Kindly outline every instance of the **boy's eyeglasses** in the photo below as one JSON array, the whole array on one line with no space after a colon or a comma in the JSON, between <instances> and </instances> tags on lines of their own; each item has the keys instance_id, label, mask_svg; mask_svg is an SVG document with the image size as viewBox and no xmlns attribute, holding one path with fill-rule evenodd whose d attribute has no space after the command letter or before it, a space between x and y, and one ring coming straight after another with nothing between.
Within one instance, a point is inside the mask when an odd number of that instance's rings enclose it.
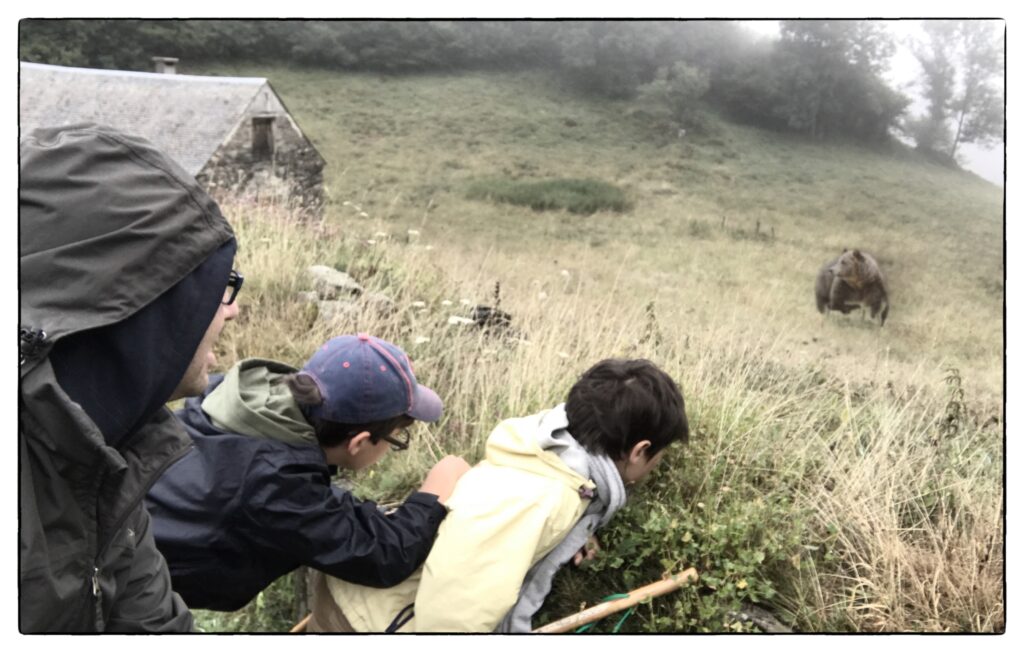
<instances>
[{"instance_id":1,"label":"boy's eyeglasses","mask_svg":"<svg viewBox=\"0 0 1024 653\"><path fill-rule=\"evenodd\" d=\"M222 304L227 305L231 305L235 300L244 282L244 276L235 270L232 270L229 277L222 301Z\"/></svg>"},{"instance_id":2,"label":"boy's eyeglasses","mask_svg":"<svg viewBox=\"0 0 1024 653\"><path fill-rule=\"evenodd\" d=\"M410 441L410 436L408 431L404 427L391 435L384 435L381 439L391 444L392 451L402 451L408 449Z\"/></svg>"}]
</instances>

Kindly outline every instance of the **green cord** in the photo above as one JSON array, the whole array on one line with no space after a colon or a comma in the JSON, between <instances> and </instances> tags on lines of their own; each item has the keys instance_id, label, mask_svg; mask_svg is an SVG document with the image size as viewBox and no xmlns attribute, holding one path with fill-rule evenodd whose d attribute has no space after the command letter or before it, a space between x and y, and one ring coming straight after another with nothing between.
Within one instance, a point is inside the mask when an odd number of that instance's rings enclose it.
<instances>
[{"instance_id":1,"label":"green cord","mask_svg":"<svg viewBox=\"0 0 1024 653\"><path fill-rule=\"evenodd\" d=\"M610 595L601 600L601 603L630 597L629 593L619 593ZM612 633L617 633L625 619L633 613L635 606L629 608L621 619L617 623L613 629ZM575 634L582 633L587 631L597 623L596 621L585 625L575 631Z\"/></svg>"},{"instance_id":2,"label":"green cord","mask_svg":"<svg viewBox=\"0 0 1024 653\"><path fill-rule=\"evenodd\" d=\"M618 633L623 623L635 610L635 606L631 606L624 614L621 619L617 622L612 631L613 634Z\"/></svg>"}]
</instances>

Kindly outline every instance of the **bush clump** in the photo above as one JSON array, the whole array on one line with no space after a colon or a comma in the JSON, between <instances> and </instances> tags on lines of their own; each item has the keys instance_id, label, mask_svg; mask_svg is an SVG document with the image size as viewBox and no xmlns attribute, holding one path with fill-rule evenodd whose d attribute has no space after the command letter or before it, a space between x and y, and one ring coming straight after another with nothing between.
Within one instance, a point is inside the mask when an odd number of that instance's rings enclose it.
<instances>
[{"instance_id":1,"label":"bush clump","mask_svg":"<svg viewBox=\"0 0 1024 653\"><path fill-rule=\"evenodd\" d=\"M469 199L481 199L530 207L537 211L550 210L564 210L579 214L590 214L604 210L623 212L629 210L633 206L622 190L606 182L589 179L559 179L542 181L490 180L477 182L470 187L468 194Z\"/></svg>"}]
</instances>

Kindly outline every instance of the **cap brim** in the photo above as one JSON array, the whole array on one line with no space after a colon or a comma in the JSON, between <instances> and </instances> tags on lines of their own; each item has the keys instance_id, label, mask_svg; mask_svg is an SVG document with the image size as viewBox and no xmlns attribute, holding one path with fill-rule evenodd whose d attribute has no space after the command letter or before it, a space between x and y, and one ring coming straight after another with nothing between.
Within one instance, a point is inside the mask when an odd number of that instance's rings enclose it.
<instances>
[{"instance_id":1,"label":"cap brim","mask_svg":"<svg viewBox=\"0 0 1024 653\"><path fill-rule=\"evenodd\" d=\"M432 390L422 385L417 385L415 394L412 406L407 414L414 419L427 422L435 422L439 420L443 411L443 405L441 400L437 394Z\"/></svg>"}]
</instances>

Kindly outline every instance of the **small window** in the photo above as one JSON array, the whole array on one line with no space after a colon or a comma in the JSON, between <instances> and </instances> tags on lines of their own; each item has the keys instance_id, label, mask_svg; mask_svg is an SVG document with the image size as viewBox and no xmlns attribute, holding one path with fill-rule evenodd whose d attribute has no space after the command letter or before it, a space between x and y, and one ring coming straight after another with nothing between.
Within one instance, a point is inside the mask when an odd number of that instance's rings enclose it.
<instances>
[{"instance_id":1,"label":"small window","mask_svg":"<svg viewBox=\"0 0 1024 653\"><path fill-rule=\"evenodd\" d=\"M272 158L274 150L273 126L274 120L274 116L258 116L253 118L253 155L255 159L260 160Z\"/></svg>"}]
</instances>

